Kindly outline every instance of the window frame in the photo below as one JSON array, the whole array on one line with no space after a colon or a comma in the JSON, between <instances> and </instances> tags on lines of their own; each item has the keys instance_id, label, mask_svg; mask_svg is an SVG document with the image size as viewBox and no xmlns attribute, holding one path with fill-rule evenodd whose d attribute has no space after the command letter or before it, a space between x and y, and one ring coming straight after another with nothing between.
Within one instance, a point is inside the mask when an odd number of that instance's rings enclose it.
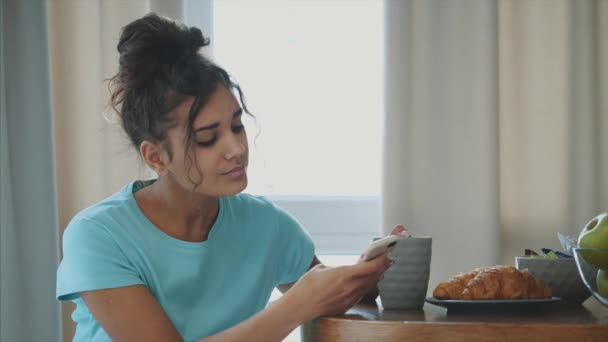
<instances>
[{"instance_id":1,"label":"window frame","mask_svg":"<svg viewBox=\"0 0 608 342\"><path fill-rule=\"evenodd\" d=\"M381 209L380 196L358 196L296 195L266 195L265 197L276 205L284 209L297 219L310 234L315 244L317 255L335 255L360 254L364 248L375 238L381 236Z\"/></svg>"}]
</instances>

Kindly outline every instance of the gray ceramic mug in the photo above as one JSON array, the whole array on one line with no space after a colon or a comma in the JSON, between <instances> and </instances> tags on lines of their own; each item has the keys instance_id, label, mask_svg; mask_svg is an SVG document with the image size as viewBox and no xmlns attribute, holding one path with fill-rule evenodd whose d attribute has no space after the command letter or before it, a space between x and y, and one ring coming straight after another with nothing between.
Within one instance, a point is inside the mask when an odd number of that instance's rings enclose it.
<instances>
[{"instance_id":1,"label":"gray ceramic mug","mask_svg":"<svg viewBox=\"0 0 608 342\"><path fill-rule=\"evenodd\" d=\"M382 304L385 309L420 309L424 304L427 292L429 279L432 250L432 237L412 237L400 240L393 248L392 253L392 257L395 262L384 274L384 279L378 283L379 294Z\"/></svg>"}]
</instances>

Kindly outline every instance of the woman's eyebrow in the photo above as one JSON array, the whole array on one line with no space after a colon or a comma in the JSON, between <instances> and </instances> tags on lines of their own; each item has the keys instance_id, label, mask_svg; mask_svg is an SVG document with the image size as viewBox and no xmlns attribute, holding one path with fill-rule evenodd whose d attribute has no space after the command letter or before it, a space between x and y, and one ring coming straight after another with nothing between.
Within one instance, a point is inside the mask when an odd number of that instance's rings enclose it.
<instances>
[{"instance_id":1,"label":"woman's eyebrow","mask_svg":"<svg viewBox=\"0 0 608 342\"><path fill-rule=\"evenodd\" d=\"M242 108L238 108L233 114L233 119L238 117L242 115L243 111L243 109Z\"/></svg>"},{"instance_id":2,"label":"woman's eyebrow","mask_svg":"<svg viewBox=\"0 0 608 342\"><path fill-rule=\"evenodd\" d=\"M216 122L211 124L195 129L194 133L196 133L200 131L213 129L218 127L221 124L218 122ZM241 116L243 111L242 108L238 108L232 115L232 117L233 119L238 117Z\"/></svg>"}]
</instances>

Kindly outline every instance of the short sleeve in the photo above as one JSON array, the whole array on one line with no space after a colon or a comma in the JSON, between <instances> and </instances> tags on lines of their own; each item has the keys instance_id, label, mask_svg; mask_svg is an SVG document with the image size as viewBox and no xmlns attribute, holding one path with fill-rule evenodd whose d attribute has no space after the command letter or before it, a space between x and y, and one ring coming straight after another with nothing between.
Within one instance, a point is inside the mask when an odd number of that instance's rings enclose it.
<instances>
[{"instance_id":1,"label":"short sleeve","mask_svg":"<svg viewBox=\"0 0 608 342\"><path fill-rule=\"evenodd\" d=\"M143 282L110 232L102 225L90 219L81 218L73 220L65 231L63 237L63 257L57 272L57 299L64 301L72 300L80 297L80 292L85 291L104 289L143 284Z\"/></svg>"},{"instance_id":2,"label":"short sleeve","mask_svg":"<svg viewBox=\"0 0 608 342\"><path fill-rule=\"evenodd\" d=\"M315 253L315 249L313 241L309 234L295 218L283 209L275 206L277 209L277 217L278 231L280 235L281 246L279 259L279 275L278 284L292 283L298 280L309 268L312 262Z\"/></svg>"}]
</instances>

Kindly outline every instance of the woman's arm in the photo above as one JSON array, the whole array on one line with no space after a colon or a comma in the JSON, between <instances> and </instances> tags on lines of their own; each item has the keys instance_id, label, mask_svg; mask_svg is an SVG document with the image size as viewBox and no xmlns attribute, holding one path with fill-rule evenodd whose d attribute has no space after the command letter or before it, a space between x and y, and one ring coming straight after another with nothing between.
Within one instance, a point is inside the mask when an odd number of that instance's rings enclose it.
<instances>
[{"instance_id":1,"label":"woman's arm","mask_svg":"<svg viewBox=\"0 0 608 342\"><path fill-rule=\"evenodd\" d=\"M376 303L376 298L378 297L379 293L377 286L375 286L361 298L360 303L371 304ZM294 281L293 283L281 284L276 287L279 289L283 295L296 283ZM313 260L309 268L309 270L321 263L317 257L318 256L314 256Z\"/></svg>"},{"instance_id":2,"label":"woman's arm","mask_svg":"<svg viewBox=\"0 0 608 342\"><path fill-rule=\"evenodd\" d=\"M390 265L390 259L387 252L383 255L373 260L349 266L327 267L321 264L315 266L300 278L281 298L265 309L243 322L222 332L198 341L202 342L214 342L218 341L235 342L245 340L255 342L280 341L298 326L307 321L322 315L342 314L360 300L378 281L384 272Z\"/></svg>"},{"instance_id":3,"label":"woman's arm","mask_svg":"<svg viewBox=\"0 0 608 342\"><path fill-rule=\"evenodd\" d=\"M113 341L171 342L184 341L160 305L147 289L141 285L125 287L82 292L81 296L97 320ZM279 341L285 337L299 325L310 318L304 315L300 315L301 311L294 309L293 297L283 297L251 318L234 327L208 338L201 340L206 342L219 341Z\"/></svg>"},{"instance_id":4,"label":"woman's arm","mask_svg":"<svg viewBox=\"0 0 608 342\"><path fill-rule=\"evenodd\" d=\"M144 285L131 286L82 292L81 296L93 315L113 341L131 341L135 342L142 341L150 342L161 341L171 342L184 341L161 306Z\"/></svg>"},{"instance_id":5,"label":"woman's arm","mask_svg":"<svg viewBox=\"0 0 608 342\"><path fill-rule=\"evenodd\" d=\"M291 283L281 284L277 286L277 290L278 288L282 294L284 294L296 283L294 282ZM310 270L317 265L321 264L321 263L316 255L314 255L313 259L309 267L308 271Z\"/></svg>"},{"instance_id":6,"label":"woman's arm","mask_svg":"<svg viewBox=\"0 0 608 342\"><path fill-rule=\"evenodd\" d=\"M217 342L244 341L255 342L280 341L290 334L293 330L304 322L311 319L305 313L296 309L292 298L283 296L269 306L243 322L233 327L212 336L200 340L197 342Z\"/></svg>"},{"instance_id":7,"label":"woman's arm","mask_svg":"<svg viewBox=\"0 0 608 342\"><path fill-rule=\"evenodd\" d=\"M268 307L246 320L215 335L200 340L200 342L265 341L263 342L280 341L299 325L318 316L343 313L360 300L377 282L384 272L390 265L390 258L386 254L371 261L356 264L351 266L327 267L321 264L314 267L302 276L285 295ZM160 305L148 290L142 285L82 292L81 296L98 322L114 341L183 341L181 337Z\"/></svg>"}]
</instances>

